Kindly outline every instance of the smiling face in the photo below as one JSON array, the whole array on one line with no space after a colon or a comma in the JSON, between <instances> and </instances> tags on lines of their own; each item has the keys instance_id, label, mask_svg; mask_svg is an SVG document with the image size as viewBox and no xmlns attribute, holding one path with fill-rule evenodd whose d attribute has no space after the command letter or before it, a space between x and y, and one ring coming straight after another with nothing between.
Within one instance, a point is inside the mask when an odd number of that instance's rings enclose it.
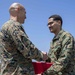
<instances>
[{"instance_id":1,"label":"smiling face","mask_svg":"<svg viewBox=\"0 0 75 75\"><path fill-rule=\"evenodd\" d=\"M55 35L58 34L61 28L61 24L60 20L54 20L54 18L50 18L49 20L48 18L48 27L51 33L54 33Z\"/></svg>"}]
</instances>

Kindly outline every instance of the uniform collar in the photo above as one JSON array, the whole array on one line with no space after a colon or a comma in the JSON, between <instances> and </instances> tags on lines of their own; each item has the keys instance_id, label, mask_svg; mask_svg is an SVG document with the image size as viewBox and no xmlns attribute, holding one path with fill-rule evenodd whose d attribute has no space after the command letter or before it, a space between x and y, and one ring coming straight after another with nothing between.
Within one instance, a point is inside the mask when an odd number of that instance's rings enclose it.
<instances>
[{"instance_id":1,"label":"uniform collar","mask_svg":"<svg viewBox=\"0 0 75 75\"><path fill-rule=\"evenodd\" d=\"M61 29L57 35L55 37L54 35L53 41L54 41L60 38L60 35L65 31Z\"/></svg>"}]
</instances>

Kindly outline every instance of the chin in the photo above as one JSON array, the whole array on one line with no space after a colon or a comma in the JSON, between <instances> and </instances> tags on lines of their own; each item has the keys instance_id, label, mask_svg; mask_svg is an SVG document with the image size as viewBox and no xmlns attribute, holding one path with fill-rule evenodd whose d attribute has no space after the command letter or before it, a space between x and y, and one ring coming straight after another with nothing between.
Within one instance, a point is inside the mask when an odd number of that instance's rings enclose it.
<instances>
[{"instance_id":1,"label":"chin","mask_svg":"<svg viewBox=\"0 0 75 75\"><path fill-rule=\"evenodd\" d=\"M24 24L24 22L21 22L21 24Z\"/></svg>"},{"instance_id":2,"label":"chin","mask_svg":"<svg viewBox=\"0 0 75 75\"><path fill-rule=\"evenodd\" d=\"M54 33L52 32L54 31L50 30L51 33Z\"/></svg>"}]
</instances>

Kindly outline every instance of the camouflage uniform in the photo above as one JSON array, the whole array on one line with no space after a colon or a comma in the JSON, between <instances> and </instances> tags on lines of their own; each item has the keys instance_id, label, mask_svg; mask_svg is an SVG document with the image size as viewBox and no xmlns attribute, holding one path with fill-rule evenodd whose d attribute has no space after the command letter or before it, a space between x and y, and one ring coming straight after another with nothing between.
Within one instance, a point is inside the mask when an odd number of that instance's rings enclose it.
<instances>
[{"instance_id":1,"label":"camouflage uniform","mask_svg":"<svg viewBox=\"0 0 75 75\"><path fill-rule=\"evenodd\" d=\"M5 23L2 27L0 34L0 51L2 51L1 54L1 75L34 75L34 69L32 63L32 59L35 59L39 61L39 60L41 61L43 57L43 55L41 51L36 48L28 38L28 37L25 32L21 24L15 21L11 20L9 20L9 21Z\"/></svg>"},{"instance_id":2,"label":"camouflage uniform","mask_svg":"<svg viewBox=\"0 0 75 75\"><path fill-rule=\"evenodd\" d=\"M65 30L61 30L58 34L58 35L54 37L51 43L50 48L48 55L51 59L51 62L53 62L53 65L47 70L46 75L75 75L75 70L74 65L75 67L74 58L74 51L75 53L74 48L74 39L71 34L68 34L70 33L63 31Z\"/></svg>"}]
</instances>

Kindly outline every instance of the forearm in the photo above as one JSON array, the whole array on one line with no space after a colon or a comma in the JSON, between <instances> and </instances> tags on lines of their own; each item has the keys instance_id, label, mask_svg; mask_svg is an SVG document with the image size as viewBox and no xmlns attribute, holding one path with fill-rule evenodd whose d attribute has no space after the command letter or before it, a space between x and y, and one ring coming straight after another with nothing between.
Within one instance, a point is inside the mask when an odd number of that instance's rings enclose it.
<instances>
[{"instance_id":1,"label":"forearm","mask_svg":"<svg viewBox=\"0 0 75 75\"><path fill-rule=\"evenodd\" d=\"M28 42L28 46L25 47L28 47L29 51L28 56L29 58L34 59L40 61L44 60L43 59L43 53L37 48L35 46L28 38L27 44Z\"/></svg>"},{"instance_id":2,"label":"forearm","mask_svg":"<svg viewBox=\"0 0 75 75\"><path fill-rule=\"evenodd\" d=\"M12 28L10 33L15 43L17 48L23 55L25 57L32 58L30 59L42 60L43 56L43 53L35 47L35 45L30 41L28 37L24 31L25 30L22 30L21 26L19 28L19 26L15 28L15 26L12 31Z\"/></svg>"}]
</instances>

